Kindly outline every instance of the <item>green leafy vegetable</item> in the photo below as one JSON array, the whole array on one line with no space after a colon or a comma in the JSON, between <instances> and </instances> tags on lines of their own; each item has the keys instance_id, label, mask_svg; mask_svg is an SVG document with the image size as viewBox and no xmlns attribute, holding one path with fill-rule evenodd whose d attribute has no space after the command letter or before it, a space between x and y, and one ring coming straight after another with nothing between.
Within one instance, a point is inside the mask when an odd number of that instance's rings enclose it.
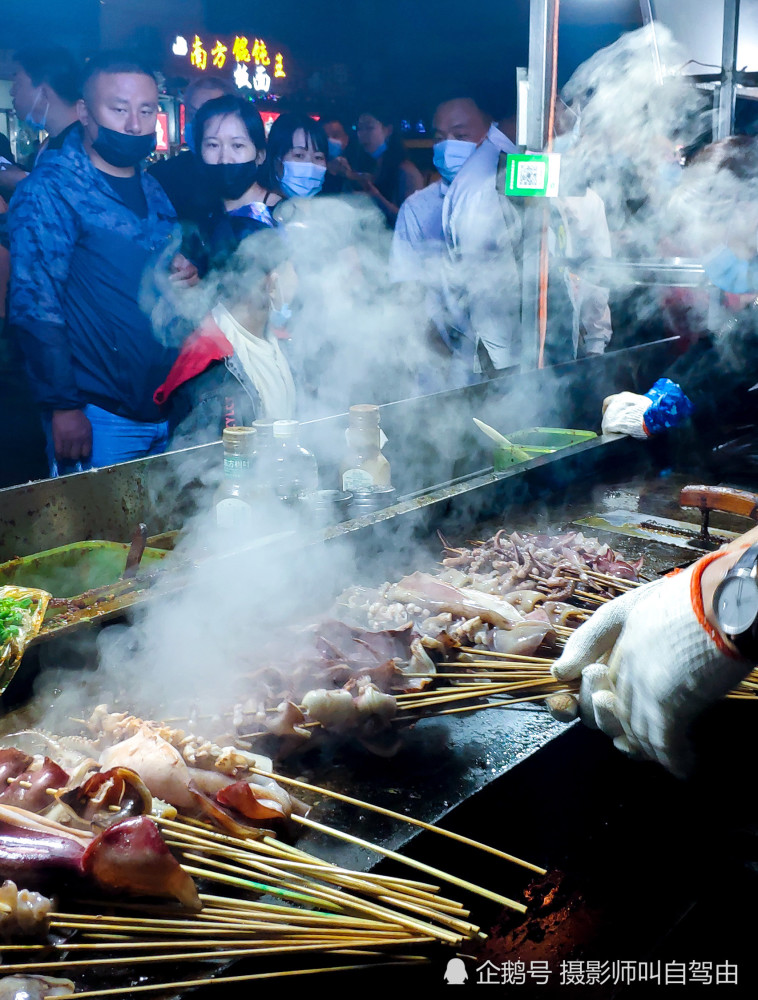
<instances>
[{"instance_id":1,"label":"green leafy vegetable","mask_svg":"<svg viewBox=\"0 0 758 1000\"><path fill-rule=\"evenodd\" d=\"M31 598L16 599L7 597L0 599L0 647L19 635L20 629L24 622L24 612L29 610L32 606Z\"/></svg>"}]
</instances>

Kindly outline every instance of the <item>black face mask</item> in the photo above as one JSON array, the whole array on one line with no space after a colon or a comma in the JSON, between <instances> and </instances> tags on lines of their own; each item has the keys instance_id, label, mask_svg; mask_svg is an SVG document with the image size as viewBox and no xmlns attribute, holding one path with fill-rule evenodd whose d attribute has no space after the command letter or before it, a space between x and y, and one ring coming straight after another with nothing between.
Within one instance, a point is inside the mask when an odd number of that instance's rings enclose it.
<instances>
[{"instance_id":1,"label":"black face mask","mask_svg":"<svg viewBox=\"0 0 758 1000\"><path fill-rule=\"evenodd\" d=\"M252 185L257 180L259 166L254 160L240 163L209 164L201 161L203 171L207 179L209 187L217 197L227 200L234 200L242 196Z\"/></svg>"},{"instance_id":2,"label":"black face mask","mask_svg":"<svg viewBox=\"0 0 758 1000\"><path fill-rule=\"evenodd\" d=\"M144 135L131 135L113 130L105 127L96 122L98 126L98 132L96 140L92 144L92 148L109 164L116 167L133 167L148 156L155 149L156 139L155 133Z\"/></svg>"}]
</instances>

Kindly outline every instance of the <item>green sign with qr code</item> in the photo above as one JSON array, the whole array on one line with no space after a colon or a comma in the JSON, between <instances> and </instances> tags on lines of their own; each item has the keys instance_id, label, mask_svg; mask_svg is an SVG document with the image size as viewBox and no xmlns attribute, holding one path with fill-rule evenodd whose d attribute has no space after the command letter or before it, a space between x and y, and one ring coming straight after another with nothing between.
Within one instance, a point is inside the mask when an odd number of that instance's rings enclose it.
<instances>
[{"instance_id":1,"label":"green sign with qr code","mask_svg":"<svg viewBox=\"0 0 758 1000\"><path fill-rule=\"evenodd\" d=\"M524 154L508 154L505 175L504 195L508 196L533 197L556 197L558 190L560 167L560 154L542 154L526 153Z\"/></svg>"}]
</instances>

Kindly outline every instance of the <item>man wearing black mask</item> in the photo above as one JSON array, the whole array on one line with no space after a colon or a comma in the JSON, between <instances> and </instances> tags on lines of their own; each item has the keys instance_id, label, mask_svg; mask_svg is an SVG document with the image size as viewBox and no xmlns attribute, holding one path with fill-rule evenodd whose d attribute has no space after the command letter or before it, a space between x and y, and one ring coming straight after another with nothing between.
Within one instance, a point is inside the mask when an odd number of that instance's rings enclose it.
<instances>
[{"instance_id":1,"label":"man wearing black mask","mask_svg":"<svg viewBox=\"0 0 758 1000\"><path fill-rule=\"evenodd\" d=\"M124 461L165 450L168 428L152 397L176 358L175 346L157 337L140 298L153 292L153 303L198 280L195 266L171 250L175 223L173 208L158 184L142 172L141 161L154 149L158 94L156 83L149 71L127 56L103 55L89 62L78 113L82 129L68 136L61 150L48 153L13 198L9 221L12 267L10 318L24 352L32 389L43 413L51 476Z\"/></svg>"}]
</instances>

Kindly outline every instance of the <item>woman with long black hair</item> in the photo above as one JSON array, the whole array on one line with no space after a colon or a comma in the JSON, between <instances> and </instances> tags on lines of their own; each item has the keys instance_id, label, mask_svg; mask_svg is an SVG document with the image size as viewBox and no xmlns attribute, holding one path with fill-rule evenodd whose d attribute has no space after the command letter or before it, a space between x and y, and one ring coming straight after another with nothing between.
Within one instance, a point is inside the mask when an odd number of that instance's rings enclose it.
<instances>
[{"instance_id":1,"label":"woman with long black hair","mask_svg":"<svg viewBox=\"0 0 758 1000\"><path fill-rule=\"evenodd\" d=\"M394 227L400 205L411 194L425 186L422 174L408 158L401 139L388 115L376 109L360 113L357 123L357 140L363 152L362 172L356 175L364 191L371 196L384 215L390 227Z\"/></svg>"},{"instance_id":2,"label":"woman with long black hair","mask_svg":"<svg viewBox=\"0 0 758 1000\"><path fill-rule=\"evenodd\" d=\"M202 235L209 250L210 265L223 263L245 237L251 233L275 226L271 211L282 198L281 194L268 188L264 169L267 155L265 131L260 114L250 102L230 95L207 101L197 112L193 125L201 178L216 201L216 206L204 223Z\"/></svg>"}]
</instances>

